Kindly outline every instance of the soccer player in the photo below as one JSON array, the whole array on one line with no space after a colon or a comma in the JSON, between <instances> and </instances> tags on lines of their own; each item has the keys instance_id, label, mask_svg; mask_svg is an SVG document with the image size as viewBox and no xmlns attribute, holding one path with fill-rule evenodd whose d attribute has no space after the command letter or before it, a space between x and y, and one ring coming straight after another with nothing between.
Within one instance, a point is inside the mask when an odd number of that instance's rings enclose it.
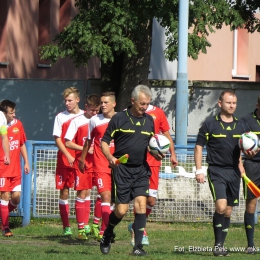
<instances>
[{"instance_id":1,"label":"soccer player","mask_svg":"<svg viewBox=\"0 0 260 260\"><path fill-rule=\"evenodd\" d=\"M150 104L147 109L146 113L151 115L154 121L155 134L163 134L169 139L170 143L170 152L171 154L170 161L175 168L178 164L174 148L174 143L169 132L170 128L167 118L163 110L156 106ZM148 218L152 211L153 206L155 205L158 191L159 181L159 170L160 172L161 161L156 160L149 152L147 155L147 161L151 171L149 191L149 195L147 199L146 212L146 217ZM134 230L133 225L131 222L128 227L128 231L130 232L131 238L131 244L134 245ZM145 228L142 243L144 245L149 245L149 241L146 229ZM141 81L140 84L147 85L151 90L151 84L147 81Z\"/></svg>"},{"instance_id":2,"label":"soccer player","mask_svg":"<svg viewBox=\"0 0 260 260\"><path fill-rule=\"evenodd\" d=\"M91 118L89 122L88 132L88 136L85 142L80 159L79 164L79 168L82 173L87 166L85 163L85 158L91 145L94 139L94 150L93 163L94 181L97 185L98 192L101 196L101 201L102 219L101 228L98 236L98 240L102 239L104 231L108 224L108 220L111 209L111 189L112 185L111 176L111 170L101 150L101 140L105 132L109 122L116 112L115 111L116 102L115 99L115 92L105 92L101 94L101 108L102 114L98 114L97 116ZM112 141L109 145L112 154L114 150L114 144Z\"/></svg>"},{"instance_id":3,"label":"soccer player","mask_svg":"<svg viewBox=\"0 0 260 260\"><path fill-rule=\"evenodd\" d=\"M19 120L15 119L15 110L16 104L9 100L3 100L0 105L0 109L5 112L4 113L7 123L7 131L9 142L11 163L12 164L8 165L9 159L5 161L1 160L0 163L0 177L1 183L0 187L1 199L0 209L2 220L2 230L3 236L8 237L13 236L13 234L10 230L9 225L9 213L15 209L16 209L20 201L21 187L22 173L21 168L20 155L22 155L24 162L24 170L25 174L28 174L30 170L26 146L25 144L26 140L26 135L24 130L23 125ZM1 158L5 156L2 150L0 150ZM0 142L2 142L1 138Z\"/></svg>"},{"instance_id":4,"label":"soccer player","mask_svg":"<svg viewBox=\"0 0 260 260\"><path fill-rule=\"evenodd\" d=\"M60 190L60 194L59 205L60 214L63 225L63 233L65 236L72 235L69 220L69 204L68 206L69 189L74 187L75 168L74 167L75 155L75 151L65 147L65 141L64 137L65 135L71 120L75 117L83 114L85 112L79 108L80 94L79 90L74 87L68 87L63 92L63 96L66 109L58 114L55 118L53 132L54 139L57 146L59 148L57 156L56 176L55 177L56 185L56 189Z\"/></svg>"},{"instance_id":5,"label":"soccer player","mask_svg":"<svg viewBox=\"0 0 260 260\"><path fill-rule=\"evenodd\" d=\"M226 256L227 252L224 246L225 239L227 234L230 223L230 218L233 206L238 206L239 202L239 193L241 176L244 171L244 169L241 158L241 152L238 145L238 139L245 130L244 123L233 116L237 106L237 98L235 94L232 90L225 90L220 95L218 102L218 105L221 111L216 116L207 118L199 130L194 151L194 155L196 168L196 179L198 183L204 183L204 173L202 167L202 153L204 145L206 144L208 169L207 174L210 188L215 204L215 212L213 216L213 226L215 241L213 252L214 256Z\"/></svg>"},{"instance_id":6,"label":"soccer player","mask_svg":"<svg viewBox=\"0 0 260 260\"><path fill-rule=\"evenodd\" d=\"M94 94L86 97L85 109L85 113L79 116L72 119L65 136L65 143L67 147L76 151L75 158L75 181L74 188L77 192L77 197L75 202L75 206L76 218L78 225L78 239L88 239L88 235L92 232L89 225L90 205L90 191L92 187L93 167L93 148L90 148L85 159L86 168L82 174L78 167L79 160L85 141L86 137L86 133L88 133L88 125L91 117L99 113L100 109L100 97Z\"/></svg>"},{"instance_id":7,"label":"soccer player","mask_svg":"<svg viewBox=\"0 0 260 260\"><path fill-rule=\"evenodd\" d=\"M246 200L246 207L244 215L244 223L247 239L247 246L246 253L251 254L255 254L256 250L254 242L254 228L255 224L254 217L255 212L257 203L257 199L252 192L248 189L246 185L244 185L244 197ZM260 153L258 152L255 156L251 158L245 153L244 161L243 165L244 165L246 175L260 188L260 174L259 176L260 168ZM251 131L258 135L258 138L260 138L260 94L258 97L258 101L256 104L256 109L252 112L241 118L241 120L245 123L246 127L246 131Z\"/></svg>"},{"instance_id":8,"label":"soccer player","mask_svg":"<svg viewBox=\"0 0 260 260\"><path fill-rule=\"evenodd\" d=\"M149 194L149 178L151 174L149 166L146 161L147 157L147 152L149 141L154 132L154 125L153 118L145 112L149 105L152 95L151 90L146 85L139 85L134 88L131 97L131 102L132 106L121 112L118 112L110 121L101 143L102 150L112 170L112 175L114 183L114 187L113 192L115 204L115 209L111 213L109 217L109 223L103 235L100 245L100 249L103 254L108 254L115 237L114 230L115 226L119 224L122 219L127 212L130 201L134 199L135 218L134 222L135 244L132 253L133 255L142 256L147 254L143 249L142 241L143 233L146 223L146 201ZM126 164L116 164L117 159L125 154L130 154ZM109 148L109 144L113 139L116 147L113 156ZM159 160L163 158L161 155L153 155Z\"/></svg>"}]
</instances>

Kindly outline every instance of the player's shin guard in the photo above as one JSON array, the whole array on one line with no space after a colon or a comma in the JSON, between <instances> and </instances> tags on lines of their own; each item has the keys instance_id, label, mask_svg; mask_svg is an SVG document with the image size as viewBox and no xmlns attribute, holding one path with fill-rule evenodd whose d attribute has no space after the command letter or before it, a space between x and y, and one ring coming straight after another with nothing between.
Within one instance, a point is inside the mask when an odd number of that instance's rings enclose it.
<instances>
[{"instance_id":1,"label":"player's shin guard","mask_svg":"<svg viewBox=\"0 0 260 260\"><path fill-rule=\"evenodd\" d=\"M84 227L85 211L85 200L77 197L75 202L75 206L76 218L78 226L78 229L83 229Z\"/></svg>"},{"instance_id":2,"label":"player's shin guard","mask_svg":"<svg viewBox=\"0 0 260 260\"><path fill-rule=\"evenodd\" d=\"M146 227L146 214L140 214L136 213L135 216L134 225L135 241L135 245L138 245L142 243L142 241L145 225Z\"/></svg>"},{"instance_id":3,"label":"player's shin guard","mask_svg":"<svg viewBox=\"0 0 260 260\"><path fill-rule=\"evenodd\" d=\"M109 218L110 212L111 214L110 203L103 203L101 204L102 212L102 217L101 232L104 231L105 231L106 228L108 224Z\"/></svg>"},{"instance_id":4,"label":"player's shin guard","mask_svg":"<svg viewBox=\"0 0 260 260\"><path fill-rule=\"evenodd\" d=\"M60 198L59 202L59 206L61 219L63 224L63 228L68 227L70 226L69 221L69 209L68 200L61 200Z\"/></svg>"},{"instance_id":5,"label":"player's shin guard","mask_svg":"<svg viewBox=\"0 0 260 260\"><path fill-rule=\"evenodd\" d=\"M98 195L95 203L94 216L93 224L98 224L100 220L102 217L101 201L101 197L102 196Z\"/></svg>"},{"instance_id":6,"label":"player's shin guard","mask_svg":"<svg viewBox=\"0 0 260 260\"><path fill-rule=\"evenodd\" d=\"M213 216L213 225L215 240L215 245L220 244L222 241L221 237L222 235L222 231L224 224L224 214L220 214L216 212L215 212Z\"/></svg>"},{"instance_id":7,"label":"player's shin guard","mask_svg":"<svg viewBox=\"0 0 260 260\"><path fill-rule=\"evenodd\" d=\"M109 220L108 225L106 229L106 232L110 234L113 234L114 227L120 223L122 219L123 218L119 218L116 216L114 211L113 210L109 216Z\"/></svg>"},{"instance_id":8,"label":"player's shin guard","mask_svg":"<svg viewBox=\"0 0 260 260\"><path fill-rule=\"evenodd\" d=\"M86 197L84 205L85 209L85 211L84 209L85 213L84 216L85 214L84 221L85 225L88 225L89 221L90 211L90 196L89 196L87 197Z\"/></svg>"},{"instance_id":9,"label":"player's shin guard","mask_svg":"<svg viewBox=\"0 0 260 260\"><path fill-rule=\"evenodd\" d=\"M2 221L2 228L3 230L9 228L9 216L8 203L10 202L3 200L1 200L0 208Z\"/></svg>"},{"instance_id":10,"label":"player's shin guard","mask_svg":"<svg viewBox=\"0 0 260 260\"><path fill-rule=\"evenodd\" d=\"M224 222L222 232L221 239L223 246L225 241L225 240L228 233L228 229L230 225L230 217L224 217Z\"/></svg>"},{"instance_id":11,"label":"player's shin guard","mask_svg":"<svg viewBox=\"0 0 260 260\"><path fill-rule=\"evenodd\" d=\"M245 212L244 215L244 222L246 234L248 243L248 247L254 247L254 227L255 225L254 214L251 214L247 212Z\"/></svg>"}]
</instances>

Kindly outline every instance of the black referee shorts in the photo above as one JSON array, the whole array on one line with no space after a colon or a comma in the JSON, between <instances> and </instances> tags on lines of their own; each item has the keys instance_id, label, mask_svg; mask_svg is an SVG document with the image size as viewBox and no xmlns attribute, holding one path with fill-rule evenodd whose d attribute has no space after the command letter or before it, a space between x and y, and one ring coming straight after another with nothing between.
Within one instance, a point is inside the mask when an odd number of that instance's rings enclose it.
<instances>
[{"instance_id":1,"label":"black referee shorts","mask_svg":"<svg viewBox=\"0 0 260 260\"><path fill-rule=\"evenodd\" d=\"M216 201L219 199L226 199L227 201L227 205L230 206L238 206L239 204L239 195L241 175L239 169L227 169L214 166L209 166L208 169L208 175L209 185L214 201Z\"/></svg>"},{"instance_id":2,"label":"black referee shorts","mask_svg":"<svg viewBox=\"0 0 260 260\"><path fill-rule=\"evenodd\" d=\"M116 203L123 204L128 203L138 196L149 196L149 178L151 174L148 164L143 165L135 167L130 167L123 164L119 164L117 168L113 168L112 173L112 179L113 183L112 192L112 201Z\"/></svg>"},{"instance_id":3,"label":"black referee shorts","mask_svg":"<svg viewBox=\"0 0 260 260\"><path fill-rule=\"evenodd\" d=\"M260 162L257 162L249 160L245 160L244 162L244 166L246 174L251 181L256 185L259 187L260 187ZM243 180L243 184L244 198L247 199L251 199L256 198L252 192L251 191L247 186Z\"/></svg>"}]
</instances>

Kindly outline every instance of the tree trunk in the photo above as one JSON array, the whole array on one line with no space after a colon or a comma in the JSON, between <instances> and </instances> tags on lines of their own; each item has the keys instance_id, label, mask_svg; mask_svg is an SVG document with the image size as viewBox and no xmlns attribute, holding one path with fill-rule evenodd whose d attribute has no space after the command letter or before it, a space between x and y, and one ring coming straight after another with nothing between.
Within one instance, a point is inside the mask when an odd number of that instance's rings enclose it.
<instances>
[{"instance_id":1,"label":"tree trunk","mask_svg":"<svg viewBox=\"0 0 260 260\"><path fill-rule=\"evenodd\" d=\"M140 80L147 80L149 71L150 59L151 48L152 38L152 20L148 21L146 25L144 25L146 34L142 35L141 39L135 41L138 53L136 56L130 57L124 56L122 69L121 82L118 96L117 97L117 105L116 110L119 111L123 110L131 104L131 93L134 88Z\"/></svg>"}]
</instances>

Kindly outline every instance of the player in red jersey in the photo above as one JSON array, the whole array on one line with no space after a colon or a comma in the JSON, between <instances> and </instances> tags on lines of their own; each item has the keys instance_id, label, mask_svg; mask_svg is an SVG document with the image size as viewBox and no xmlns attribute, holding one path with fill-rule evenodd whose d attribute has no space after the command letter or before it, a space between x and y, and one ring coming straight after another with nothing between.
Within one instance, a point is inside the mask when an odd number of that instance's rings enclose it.
<instances>
[{"instance_id":1,"label":"player in red jersey","mask_svg":"<svg viewBox=\"0 0 260 260\"><path fill-rule=\"evenodd\" d=\"M114 92L106 92L101 94L101 107L102 113L90 119L89 126L88 137L84 145L81 156L79 164L79 168L82 173L86 167L85 162L85 158L90 147L93 139L94 139L94 151L93 164L94 178L97 185L98 192L101 196L102 220L101 229L98 238L100 241L108 224L109 215L111 211L111 190L112 186L111 179L111 169L110 169L106 159L101 150L101 140L105 132L109 122L113 115L116 113L114 109L116 105ZM110 145L110 150L113 155L114 149L114 144L112 141Z\"/></svg>"},{"instance_id":2,"label":"player in red jersey","mask_svg":"<svg viewBox=\"0 0 260 260\"><path fill-rule=\"evenodd\" d=\"M14 102L7 100L3 100L0 105L1 109L4 113L7 123L7 131L9 140L11 164L7 165L4 161L0 160L0 182L1 202L0 209L2 220L2 230L3 236L8 237L13 236L13 234L9 228L9 213L15 209L16 209L20 201L21 185L22 173L21 168L20 155L22 155L24 162L24 170L25 174L29 174L29 165L27 151L25 143L26 141L26 135L22 124L20 120L15 119L15 109L16 105ZM3 151L0 149L0 158L4 157ZM11 198L9 197L11 192ZM2 142L1 138L0 142Z\"/></svg>"},{"instance_id":3,"label":"player in red jersey","mask_svg":"<svg viewBox=\"0 0 260 260\"><path fill-rule=\"evenodd\" d=\"M171 136L169 132L170 128L167 117L162 109L156 106L150 104L147 109L146 113L152 116L154 120L155 134L163 134L169 139L170 143L170 148L169 150L171 155L170 157L170 161L173 167L176 167L178 164L174 147L174 143ZM156 160L149 152L147 155L147 161L150 167L151 172L149 190L149 196L147 197L146 214L147 218L151 212L154 205L155 205L158 192L159 180L159 174L161 163L161 161ZM131 244L134 245L134 235L132 223L128 225L128 229L131 235ZM142 245L149 245L149 241L148 236L145 229L142 241ZM151 89L151 84L147 81L143 81L139 83L145 85Z\"/></svg>"},{"instance_id":4,"label":"player in red jersey","mask_svg":"<svg viewBox=\"0 0 260 260\"><path fill-rule=\"evenodd\" d=\"M75 202L75 206L76 218L78 225L78 239L88 239L88 235L92 232L89 225L90 205L90 191L92 187L93 167L93 147L90 148L86 156L85 160L86 168L82 174L80 171L78 165L81 154L85 141L89 123L91 117L96 115L100 110L100 97L94 94L86 97L85 109L85 113L73 119L70 124L66 133L65 138L66 142L65 143L66 147L75 150L75 163L74 163L76 172L75 175L75 183L74 188L77 192L77 197Z\"/></svg>"},{"instance_id":5,"label":"player in red jersey","mask_svg":"<svg viewBox=\"0 0 260 260\"><path fill-rule=\"evenodd\" d=\"M78 89L74 87L69 87L64 90L63 95L64 101L66 106L66 110L58 114L55 118L53 133L54 138L57 146L59 148L57 156L56 177L55 175L56 185L56 189L60 190L60 194L59 205L60 214L63 225L63 233L65 236L72 235L69 220L69 207L68 203L69 189L74 187L74 178L75 170L74 166L75 156L75 151L65 147L65 141L64 137L67 131L68 127L70 123L73 118L80 115L85 112L79 108L80 94Z\"/></svg>"}]
</instances>

